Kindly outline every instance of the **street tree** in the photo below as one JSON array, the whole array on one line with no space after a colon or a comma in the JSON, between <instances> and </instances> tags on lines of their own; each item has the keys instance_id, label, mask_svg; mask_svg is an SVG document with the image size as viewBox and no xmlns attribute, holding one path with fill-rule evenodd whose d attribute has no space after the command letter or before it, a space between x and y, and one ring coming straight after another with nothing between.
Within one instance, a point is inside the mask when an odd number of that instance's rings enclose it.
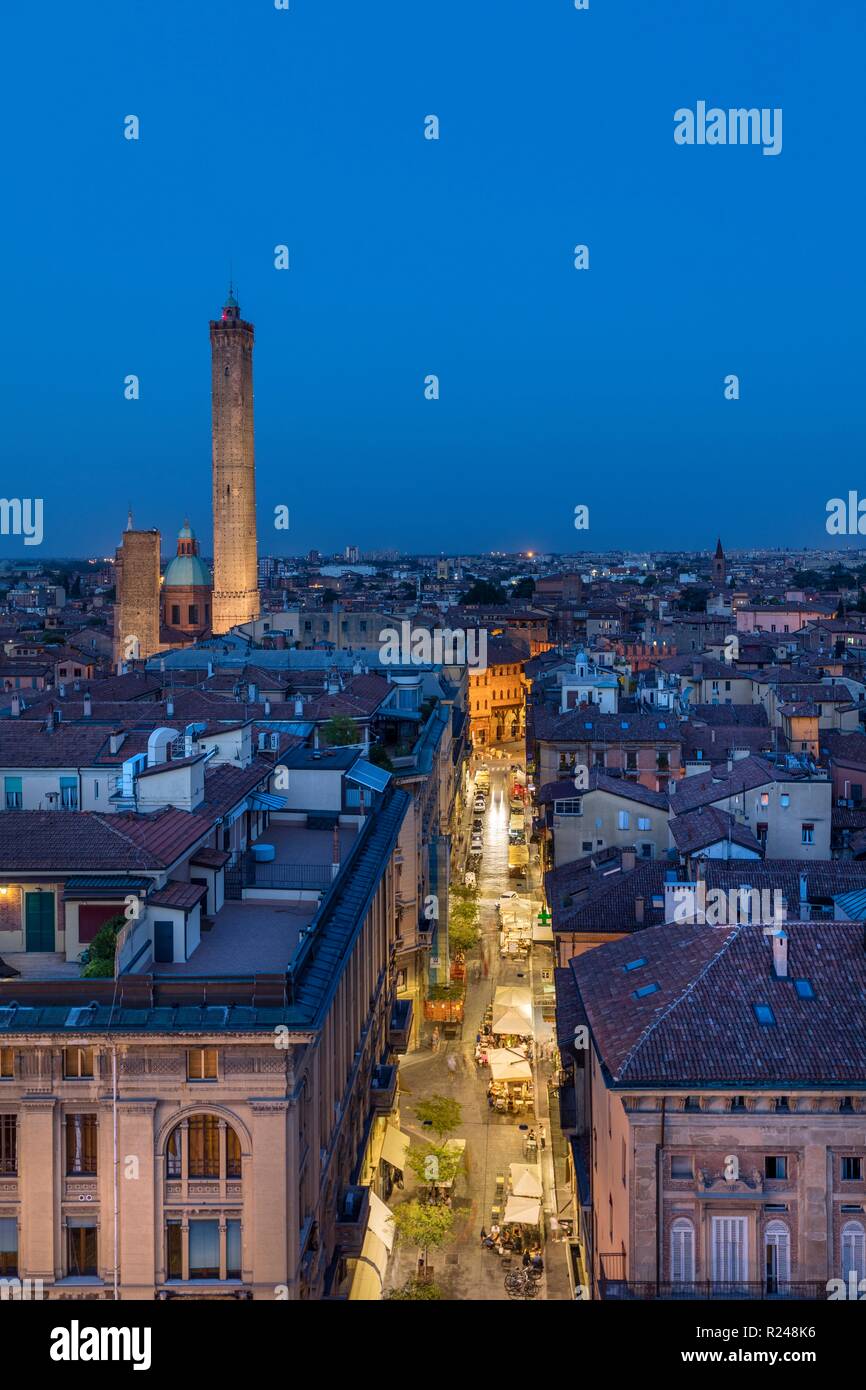
<instances>
[{"instance_id":1,"label":"street tree","mask_svg":"<svg viewBox=\"0 0 866 1390\"><path fill-rule=\"evenodd\" d=\"M434 1094L426 1100L420 1101L415 1105L415 1111L419 1120L430 1127L440 1141L459 1128L462 1118L462 1108L459 1102L439 1094Z\"/></svg>"}]
</instances>

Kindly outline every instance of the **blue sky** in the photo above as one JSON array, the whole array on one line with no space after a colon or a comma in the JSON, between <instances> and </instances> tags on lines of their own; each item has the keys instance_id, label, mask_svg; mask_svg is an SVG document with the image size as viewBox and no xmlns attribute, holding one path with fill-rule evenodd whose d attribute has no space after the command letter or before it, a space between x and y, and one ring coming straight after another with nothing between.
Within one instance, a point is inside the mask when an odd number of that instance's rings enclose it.
<instances>
[{"instance_id":1,"label":"blue sky","mask_svg":"<svg viewBox=\"0 0 866 1390\"><path fill-rule=\"evenodd\" d=\"M137 524L160 527L167 552L185 513L210 551L209 321L223 302L231 260L243 313L256 323L255 398L260 551L276 553L347 545L448 551L714 545L823 544L826 499L865 485L862 86L866 9L861 0L734 0L713 7L696 0L593 0L583 13L569 0L377 0L293 0L287 14L267 0L144 0L76 6L57 1L17 7L4 21L4 348L3 494L44 497L45 554L111 553L132 500ZM753 147L677 147L673 111L701 100L722 107L783 108L783 153L772 159ZM290 507L290 532L271 530L276 505ZM574 244L589 244L590 271L573 269ZM590 505L590 531L573 530L576 504ZM273 269L273 247L290 246L291 270ZM123 400L126 374L140 376L141 400ZM125 115L140 116L140 141L123 139ZM426 374L440 376L440 400L423 399ZM726 374L740 376L740 400L724 400ZM439 142L422 138L427 114L441 120ZM0 538L0 555L25 553L18 539Z\"/></svg>"}]
</instances>

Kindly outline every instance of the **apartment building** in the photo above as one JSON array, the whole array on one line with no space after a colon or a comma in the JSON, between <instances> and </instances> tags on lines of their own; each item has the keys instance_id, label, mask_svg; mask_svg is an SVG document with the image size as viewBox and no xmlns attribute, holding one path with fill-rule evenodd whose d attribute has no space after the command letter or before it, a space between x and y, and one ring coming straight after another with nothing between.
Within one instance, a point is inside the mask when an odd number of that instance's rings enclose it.
<instances>
[{"instance_id":1,"label":"apartment building","mask_svg":"<svg viewBox=\"0 0 866 1390\"><path fill-rule=\"evenodd\" d=\"M408 1046L413 1006L396 998L397 917L394 856L410 797L385 782L352 811L338 802L333 825L321 827L314 813L268 822L276 797L262 803L268 853L239 858L220 848L220 820L177 810L146 816L39 815L22 811L3 818L0 840L0 894L52 900L73 935L87 905L127 919L117 938L114 978L82 978L78 962L32 938L23 957L5 953L0 975L0 1261L5 1276L39 1280L50 1299L302 1299L379 1297L387 1258L386 1201L409 1146L396 1113L396 1055ZM368 772L355 761L337 780L364 785ZM28 931L48 916L28 911Z\"/></svg>"},{"instance_id":2,"label":"apartment building","mask_svg":"<svg viewBox=\"0 0 866 1390\"><path fill-rule=\"evenodd\" d=\"M577 1129L589 1149L581 1228L596 1298L827 1298L834 1281L866 1278L866 989L863 922L791 922L775 936L752 924L723 930L676 925L658 926L579 956L557 978L561 1031L572 1028Z\"/></svg>"}]
</instances>

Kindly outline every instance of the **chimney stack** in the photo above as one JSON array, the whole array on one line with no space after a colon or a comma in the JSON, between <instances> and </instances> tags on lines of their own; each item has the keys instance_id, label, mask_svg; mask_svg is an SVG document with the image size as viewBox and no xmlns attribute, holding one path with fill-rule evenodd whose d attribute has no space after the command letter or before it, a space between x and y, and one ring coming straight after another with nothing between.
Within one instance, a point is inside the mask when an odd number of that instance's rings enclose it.
<instances>
[{"instance_id":1,"label":"chimney stack","mask_svg":"<svg viewBox=\"0 0 866 1390\"><path fill-rule=\"evenodd\" d=\"M773 949L773 958L774 972L777 978L784 979L788 977L788 935L782 927L772 935Z\"/></svg>"},{"instance_id":2,"label":"chimney stack","mask_svg":"<svg viewBox=\"0 0 866 1390\"><path fill-rule=\"evenodd\" d=\"M83 716L89 719L92 715L92 699L91 694L88 690L84 695L83 706Z\"/></svg>"},{"instance_id":3,"label":"chimney stack","mask_svg":"<svg viewBox=\"0 0 866 1390\"><path fill-rule=\"evenodd\" d=\"M302 697L296 697L294 704L294 708L295 716L298 717L302 716L304 711L304 702Z\"/></svg>"},{"instance_id":4,"label":"chimney stack","mask_svg":"<svg viewBox=\"0 0 866 1390\"><path fill-rule=\"evenodd\" d=\"M634 870L636 861L636 854L633 848L629 847L621 849L621 868L625 872Z\"/></svg>"},{"instance_id":5,"label":"chimney stack","mask_svg":"<svg viewBox=\"0 0 866 1390\"><path fill-rule=\"evenodd\" d=\"M642 895L636 897L634 901L634 916L635 922L639 925L643 925L645 917L645 900Z\"/></svg>"},{"instance_id":6,"label":"chimney stack","mask_svg":"<svg viewBox=\"0 0 866 1390\"><path fill-rule=\"evenodd\" d=\"M113 756L118 753L126 737L126 732L123 730L115 730L110 735L109 741L110 745L110 752Z\"/></svg>"},{"instance_id":7,"label":"chimney stack","mask_svg":"<svg viewBox=\"0 0 866 1390\"><path fill-rule=\"evenodd\" d=\"M17 692L12 694L11 705L11 717L20 717L22 704L21 697Z\"/></svg>"}]
</instances>

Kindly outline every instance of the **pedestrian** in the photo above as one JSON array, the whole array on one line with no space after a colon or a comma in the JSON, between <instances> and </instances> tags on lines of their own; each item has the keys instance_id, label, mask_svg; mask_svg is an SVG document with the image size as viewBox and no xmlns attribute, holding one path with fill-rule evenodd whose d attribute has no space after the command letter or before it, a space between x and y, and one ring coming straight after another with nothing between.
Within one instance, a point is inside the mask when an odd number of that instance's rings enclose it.
<instances>
[{"instance_id":1,"label":"pedestrian","mask_svg":"<svg viewBox=\"0 0 866 1390\"><path fill-rule=\"evenodd\" d=\"M438 1026L434 1028L432 1036L432 1048L434 1052L438 1051L440 1038Z\"/></svg>"},{"instance_id":2,"label":"pedestrian","mask_svg":"<svg viewBox=\"0 0 866 1390\"><path fill-rule=\"evenodd\" d=\"M449 1070L452 1074L456 1073L458 1065L456 1056L453 1053L448 1055L447 1060L447 1065Z\"/></svg>"},{"instance_id":3,"label":"pedestrian","mask_svg":"<svg viewBox=\"0 0 866 1390\"><path fill-rule=\"evenodd\" d=\"M528 1250L524 1250L522 1257L522 1265L525 1270L530 1266L531 1258Z\"/></svg>"},{"instance_id":4,"label":"pedestrian","mask_svg":"<svg viewBox=\"0 0 866 1390\"><path fill-rule=\"evenodd\" d=\"M545 1128L542 1124L539 1129L539 1137L540 1147L542 1151L546 1148L546 1135Z\"/></svg>"},{"instance_id":5,"label":"pedestrian","mask_svg":"<svg viewBox=\"0 0 866 1390\"><path fill-rule=\"evenodd\" d=\"M488 1236L486 1230L483 1225L480 1232L480 1237L481 1245L484 1246L488 1240Z\"/></svg>"}]
</instances>

